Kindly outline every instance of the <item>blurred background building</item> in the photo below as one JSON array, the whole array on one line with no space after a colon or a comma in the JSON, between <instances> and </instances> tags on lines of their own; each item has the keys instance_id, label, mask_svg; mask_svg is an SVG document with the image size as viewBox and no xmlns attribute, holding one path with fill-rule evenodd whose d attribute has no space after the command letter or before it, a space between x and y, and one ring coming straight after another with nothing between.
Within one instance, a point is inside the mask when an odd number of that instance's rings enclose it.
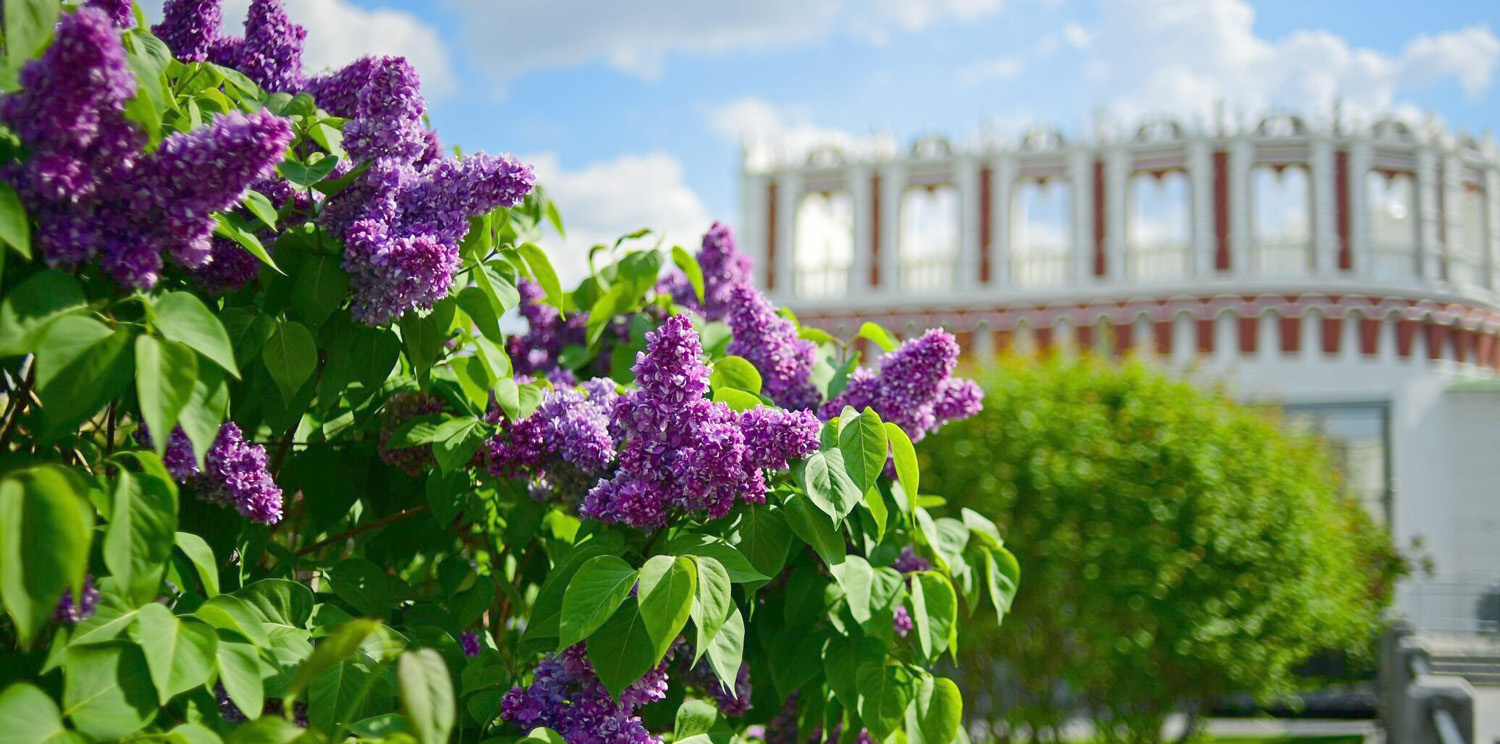
<instances>
[{"instance_id":1,"label":"blurred background building","mask_svg":"<svg viewBox=\"0 0 1500 744\"><path fill-rule=\"evenodd\" d=\"M1469 633L1500 630L1500 613L1485 610L1485 597L1500 575L1500 487L1493 475L1500 444L1500 157L1495 144L1428 123L1311 121L1285 114L1200 128L1164 119L1075 140L1056 130L1037 129L1016 140L957 143L932 135L899 149L890 138L873 137L856 148L822 147L794 154L763 147L747 148L742 171L742 240L771 296L807 322L848 337L868 318L902 334L941 324L980 362L1000 352L1086 348L1102 354L1146 354L1207 384L1225 384L1244 399L1283 406L1289 422L1325 435L1349 491L1404 549L1429 566L1403 585L1397 604L1421 631Z\"/></svg>"}]
</instances>

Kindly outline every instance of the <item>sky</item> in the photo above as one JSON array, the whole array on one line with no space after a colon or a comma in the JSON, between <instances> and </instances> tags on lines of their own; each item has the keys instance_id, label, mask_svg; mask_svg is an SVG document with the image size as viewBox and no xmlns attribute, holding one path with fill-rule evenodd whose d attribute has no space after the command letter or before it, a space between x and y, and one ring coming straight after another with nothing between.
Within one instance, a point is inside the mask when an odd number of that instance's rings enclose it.
<instances>
[{"instance_id":1,"label":"sky","mask_svg":"<svg viewBox=\"0 0 1500 744\"><path fill-rule=\"evenodd\" d=\"M510 152L532 164L561 208L570 236L554 260L576 277L588 246L646 226L662 230L670 243L693 245L713 219L738 222L741 144L748 141L802 148L816 142L848 143L880 131L904 142L927 132L962 140L1015 137L1035 124L1053 125L1074 136L1090 133L1096 121L1128 126L1156 116L1173 116L1188 124L1279 109L1325 118L1339 99L1344 114L1370 120L1388 113L1436 120L1477 133L1499 123L1500 1L1476 0L856 0L285 0L292 17L309 28L307 63L311 69L338 66L365 54L406 55L422 74L432 120L445 143L467 151ZM249 0L226 0L226 19L233 30ZM159 16L158 0L146 4L148 15Z\"/></svg>"}]
</instances>

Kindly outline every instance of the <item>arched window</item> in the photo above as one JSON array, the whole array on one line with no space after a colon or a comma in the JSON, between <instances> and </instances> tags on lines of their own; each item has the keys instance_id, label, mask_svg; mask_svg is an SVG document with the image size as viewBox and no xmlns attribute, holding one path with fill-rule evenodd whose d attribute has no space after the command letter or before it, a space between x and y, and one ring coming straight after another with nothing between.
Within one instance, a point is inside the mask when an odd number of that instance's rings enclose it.
<instances>
[{"instance_id":1,"label":"arched window","mask_svg":"<svg viewBox=\"0 0 1500 744\"><path fill-rule=\"evenodd\" d=\"M1261 166L1254 168L1252 176L1252 201L1256 272L1265 275L1302 275L1313 266L1310 193L1307 168L1299 166L1279 167Z\"/></svg>"},{"instance_id":2,"label":"arched window","mask_svg":"<svg viewBox=\"0 0 1500 744\"><path fill-rule=\"evenodd\" d=\"M1417 269L1416 247L1417 221L1414 178L1408 172L1377 172L1368 174L1367 185L1371 245L1373 249L1375 273L1381 278L1392 279L1410 278Z\"/></svg>"},{"instance_id":3,"label":"arched window","mask_svg":"<svg viewBox=\"0 0 1500 744\"><path fill-rule=\"evenodd\" d=\"M850 194L844 190L826 193L809 193L803 197L797 212L794 254L795 275L795 288L798 296L812 298L841 296L847 291L849 272L853 257L853 203Z\"/></svg>"},{"instance_id":4,"label":"arched window","mask_svg":"<svg viewBox=\"0 0 1500 744\"><path fill-rule=\"evenodd\" d=\"M1191 226L1190 201L1191 189L1186 173L1179 171L1168 171L1164 173L1141 173L1133 176L1128 194L1127 227L1127 266L1132 277L1144 279L1175 279L1186 274L1188 267Z\"/></svg>"},{"instance_id":5,"label":"arched window","mask_svg":"<svg viewBox=\"0 0 1500 744\"><path fill-rule=\"evenodd\" d=\"M931 187L915 187L907 190L902 198L899 215L898 272L902 288L915 291L935 291L953 287L959 241L959 205L957 188L950 184Z\"/></svg>"},{"instance_id":6,"label":"arched window","mask_svg":"<svg viewBox=\"0 0 1500 744\"><path fill-rule=\"evenodd\" d=\"M1012 211L1010 253L1012 282L1017 286L1050 286L1064 283L1068 275L1068 266L1072 250L1072 189L1070 183L1062 179L1052 179L1047 181L1024 180L1017 183Z\"/></svg>"},{"instance_id":7,"label":"arched window","mask_svg":"<svg viewBox=\"0 0 1500 744\"><path fill-rule=\"evenodd\" d=\"M1471 284L1480 282L1487 248L1488 238L1485 209L1485 193L1480 185L1465 182L1460 198L1459 211L1459 233L1452 242L1453 260L1450 266L1450 277L1454 282Z\"/></svg>"}]
</instances>

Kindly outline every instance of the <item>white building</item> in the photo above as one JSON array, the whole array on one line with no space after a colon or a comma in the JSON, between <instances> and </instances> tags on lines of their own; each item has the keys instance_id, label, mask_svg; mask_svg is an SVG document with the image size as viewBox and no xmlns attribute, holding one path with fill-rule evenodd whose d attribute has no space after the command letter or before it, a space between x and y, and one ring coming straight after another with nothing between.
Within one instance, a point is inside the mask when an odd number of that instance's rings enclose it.
<instances>
[{"instance_id":1,"label":"white building","mask_svg":"<svg viewBox=\"0 0 1500 744\"><path fill-rule=\"evenodd\" d=\"M1500 577L1500 171L1496 144L1390 120L1370 126L1312 126L1297 116L1278 115L1232 130L1192 132L1172 121L1151 122L1128 135L1074 143L1055 130L1037 130L1015 144L954 145L937 136L920 139L904 153L875 139L852 151L826 147L796 158L747 152L743 173L742 247L757 259L758 281L804 322L851 335L866 318L904 334L937 324L948 328L979 359L1005 348L1090 347L1110 353L1148 353L1201 379L1225 381L1247 399L1285 404L1294 418L1327 432L1349 487L1406 550L1417 540L1436 573L1406 583L1399 604L1430 630L1475 630L1475 592Z\"/></svg>"}]
</instances>

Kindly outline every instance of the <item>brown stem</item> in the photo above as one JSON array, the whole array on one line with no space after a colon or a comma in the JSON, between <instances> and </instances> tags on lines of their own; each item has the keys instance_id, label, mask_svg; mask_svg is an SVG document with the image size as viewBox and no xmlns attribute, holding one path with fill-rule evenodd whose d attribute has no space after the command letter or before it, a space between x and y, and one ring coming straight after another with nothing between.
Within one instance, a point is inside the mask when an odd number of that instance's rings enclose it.
<instances>
[{"instance_id":1,"label":"brown stem","mask_svg":"<svg viewBox=\"0 0 1500 744\"><path fill-rule=\"evenodd\" d=\"M23 380L20 389L13 394L6 411L3 425L0 425L0 451L4 450L9 441L14 429L15 422L24 411L25 407L34 397L31 391L31 387L34 381L36 363L34 356L32 362Z\"/></svg>"},{"instance_id":2,"label":"brown stem","mask_svg":"<svg viewBox=\"0 0 1500 744\"><path fill-rule=\"evenodd\" d=\"M116 426L117 402L112 401L109 406L107 417L106 430L106 458L112 455L115 440Z\"/></svg>"},{"instance_id":3,"label":"brown stem","mask_svg":"<svg viewBox=\"0 0 1500 744\"><path fill-rule=\"evenodd\" d=\"M425 504L406 509L400 512L366 524L355 527L296 551L296 555L304 555L328 546L333 545L365 532L406 520L431 511L431 506Z\"/></svg>"}]
</instances>

